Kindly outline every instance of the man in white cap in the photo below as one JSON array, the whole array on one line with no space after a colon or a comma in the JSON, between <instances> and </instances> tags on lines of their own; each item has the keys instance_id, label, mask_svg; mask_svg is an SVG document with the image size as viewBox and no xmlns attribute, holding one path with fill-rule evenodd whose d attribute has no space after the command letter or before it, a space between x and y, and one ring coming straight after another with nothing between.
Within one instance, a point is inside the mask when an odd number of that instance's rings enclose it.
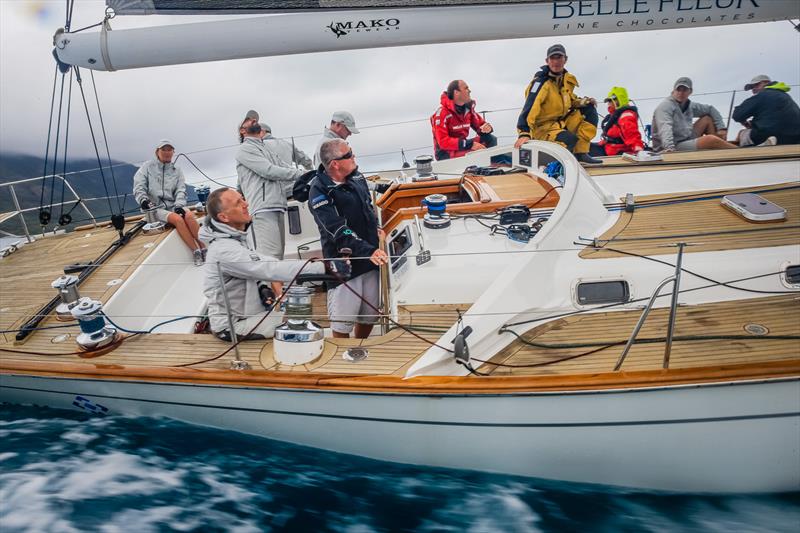
<instances>
[{"instance_id":1,"label":"man in white cap","mask_svg":"<svg viewBox=\"0 0 800 533\"><path fill-rule=\"evenodd\" d=\"M357 129L353 115L347 111L335 111L332 116L330 126L324 129L323 134L316 147L313 162L315 169L321 164L320 153L320 148L326 141L338 139L345 140L352 134L358 134L359 130Z\"/></svg>"},{"instance_id":2,"label":"man in white cap","mask_svg":"<svg viewBox=\"0 0 800 533\"><path fill-rule=\"evenodd\" d=\"M680 77L675 81L671 94L655 110L652 121L652 142L655 150L665 152L736 148L737 146L726 141L727 129L724 121L718 110L711 105L691 101L689 98L693 91L692 80L687 77ZM693 118L699 119L693 124Z\"/></svg>"},{"instance_id":3,"label":"man in white cap","mask_svg":"<svg viewBox=\"0 0 800 533\"><path fill-rule=\"evenodd\" d=\"M757 75L745 86L745 90L751 90L753 95L745 100L733 110L732 119L746 126L738 136L740 146L760 145L793 144L800 143L800 108L788 93L792 89L784 83L772 81L770 77L765 75Z\"/></svg>"}]
</instances>

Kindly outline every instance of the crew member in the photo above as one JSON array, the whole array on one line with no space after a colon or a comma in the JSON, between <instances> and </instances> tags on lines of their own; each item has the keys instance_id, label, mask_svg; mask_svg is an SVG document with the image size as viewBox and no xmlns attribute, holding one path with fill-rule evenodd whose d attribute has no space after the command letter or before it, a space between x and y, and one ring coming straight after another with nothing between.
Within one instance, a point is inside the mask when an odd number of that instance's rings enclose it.
<instances>
[{"instance_id":1,"label":"crew member","mask_svg":"<svg viewBox=\"0 0 800 533\"><path fill-rule=\"evenodd\" d=\"M434 148L434 153L437 160L449 159L463 156L469 152L497 146L497 138L492 134L493 128L481 115L475 111L475 102L471 97L471 90L464 80L454 80L449 83L446 91L440 96L440 106L430 119L433 134ZM469 139L470 127L479 135Z\"/></svg>"},{"instance_id":2,"label":"crew member","mask_svg":"<svg viewBox=\"0 0 800 533\"><path fill-rule=\"evenodd\" d=\"M305 262L293 260L280 261L276 258L260 253L248 246L246 229L251 220L247 202L241 194L233 189L224 187L211 192L206 204L207 216L200 233L201 237L208 245L208 250L203 290L209 302L208 311L211 330L218 336L227 340L230 336L224 296L222 290L224 284L236 334L248 340L271 338L282 319L278 311L274 310L265 318L266 310L261 299L258 286L258 281L289 282L296 276ZM308 264L303 271L310 274L321 274L326 270L322 262ZM219 268L222 272L222 280L219 274Z\"/></svg>"},{"instance_id":3,"label":"crew member","mask_svg":"<svg viewBox=\"0 0 800 533\"><path fill-rule=\"evenodd\" d=\"M515 144L515 149L531 139L557 142L573 152L578 161L588 164L597 164L602 162L589 156L590 141L596 135L598 118L595 99L586 97L580 99L573 91L579 86L576 77L565 69L567 57L564 45L556 44L549 47L547 51L546 63L534 76L525 91L526 101L517 121L518 139Z\"/></svg>"},{"instance_id":4,"label":"crew member","mask_svg":"<svg viewBox=\"0 0 800 533\"><path fill-rule=\"evenodd\" d=\"M783 82L773 82L769 76L760 75L755 77L745 86L745 90L751 90L753 95L745 100L733 110L732 118L745 126L738 136L740 146L786 144L800 144L800 107L789 95L790 87Z\"/></svg>"},{"instance_id":5,"label":"crew member","mask_svg":"<svg viewBox=\"0 0 800 533\"><path fill-rule=\"evenodd\" d=\"M379 231L378 222L365 178L358 171L353 151L343 139L326 141L321 147L320 154L323 167L311 183L308 200L311 212L319 228L323 253L326 258L337 258L343 249L350 249L352 253L352 277L347 286L329 283L328 300L328 312L334 337L348 337L355 327L355 338L367 338L378 318L376 311L379 305L379 266L388 263L388 256L379 246Z\"/></svg>"},{"instance_id":6,"label":"crew member","mask_svg":"<svg viewBox=\"0 0 800 533\"><path fill-rule=\"evenodd\" d=\"M333 113L329 127L324 128L323 134L316 146L313 164L315 169L321 164L320 151L321 147L326 141L339 139L346 140L352 134L361 133L356 126L354 118L352 114L346 111L338 111Z\"/></svg>"},{"instance_id":7,"label":"crew member","mask_svg":"<svg viewBox=\"0 0 800 533\"><path fill-rule=\"evenodd\" d=\"M198 239L198 224L191 210L185 209L187 201L185 179L181 169L172 162L174 147L170 140L160 140L156 147L154 159L147 162L135 173L133 180L133 195L143 211L155 208L155 215L158 220L173 226L181 238L193 253L194 265L202 265L204 256L203 245Z\"/></svg>"},{"instance_id":8,"label":"crew member","mask_svg":"<svg viewBox=\"0 0 800 533\"><path fill-rule=\"evenodd\" d=\"M310 171L313 167L312 160L300 149L292 141L291 143L283 139L273 136L271 128L267 123L259 122L262 132L262 140L267 151L275 155L276 158L285 163L283 166L287 166L295 168L301 166Z\"/></svg>"},{"instance_id":9,"label":"crew member","mask_svg":"<svg viewBox=\"0 0 800 533\"><path fill-rule=\"evenodd\" d=\"M601 140L597 143L591 143L590 156L612 156L624 153L636 154L644 149L644 143L639 128L639 117L637 107L631 105L626 88L621 87L612 87L606 99L608 113L601 123Z\"/></svg>"},{"instance_id":10,"label":"crew member","mask_svg":"<svg viewBox=\"0 0 800 533\"><path fill-rule=\"evenodd\" d=\"M674 84L672 93L655 110L652 121L652 137L654 150L666 152L737 148L735 145L726 141L727 129L719 111L711 105L694 102L688 98L693 93L692 80L687 77L679 77ZM693 124L693 118L699 119Z\"/></svg>"}]
</instances>

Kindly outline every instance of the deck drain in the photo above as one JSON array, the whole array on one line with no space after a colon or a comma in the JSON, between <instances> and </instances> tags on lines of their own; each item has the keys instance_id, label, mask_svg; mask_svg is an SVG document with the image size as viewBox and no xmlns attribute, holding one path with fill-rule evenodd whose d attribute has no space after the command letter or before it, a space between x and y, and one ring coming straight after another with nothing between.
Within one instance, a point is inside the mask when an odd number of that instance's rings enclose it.
<instances>
[{"instance_id":1,"label":"deck drain","mask_svg":"<svg viewBox=\"0 0 800 533\"><path fill-rule=\"evenodd\" d=\"M64 342L70 338L71 338L71 334L67 333L65 333L52 337L50 341L52 343L60 343Z\"/></svg>"},{"instance_id":2,"label":"deck drain","mask_svg":"<svg viewBox=\"0 0 800 533\"><path fill-rule=\"evenodd\" d=\"M342 355L342 358L347 361L353 362L357 362L362 361L367 359L368 355L368 349L361 347L353 347L346 349Z\"/></svg>"},{"instance_id":3,"label":"deck drain","mask_svg":"<svg viewBox=\"0 0 800 533\"><path fill-rule=\"evenodd\" d=\"M747 332L752 335L759 336L763 336L769 334L769 329L761 324L750 323L745 325L743 329Z\"/></svg>"},{"instance_id":4,"label":"deck drain","mask_svg":"<svg viewBox=\"0 0 800 533\"><path fill-rule=\"evenodd\" d=\"M107 286L115 286L123 282L123 280L118 278L117 279L113 279L107 282Z\"/></svg>"},{"instance_id":5,"label":"deck drain","mask_svg":"<svg viewBox=\"0 0 800 533\"><path fill-rule=\"evenodd\" d=\"M150 248L154 246L154 243L150 242L143 245L143 248Z\"/></svg>"}]
</instances>

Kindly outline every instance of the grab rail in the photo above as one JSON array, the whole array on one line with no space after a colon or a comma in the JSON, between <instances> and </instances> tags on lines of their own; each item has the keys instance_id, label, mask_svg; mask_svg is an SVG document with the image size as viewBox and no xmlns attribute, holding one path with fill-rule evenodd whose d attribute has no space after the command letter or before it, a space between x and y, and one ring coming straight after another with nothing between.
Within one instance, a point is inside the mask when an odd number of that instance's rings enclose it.
<instances>
[{"instance_id":1,"label":"grab rail","mask_svg":"<svg viewBox=\"0 0 800 533\"><path fill-rule=\"evenodd\" d=\"M663 368L668 369L676 320L677 302L679 290L682 267L682 260L684 249L688 244L684 242L677 243L678 249L675 271L673 275L665 279L658 285L650 298L626 344L622 353L615 364L614 371L619 371L626 357L652 308L655 301L664 287L671 282L673 283L672 295L663 362Z\"/></svg>"},{"instance_id":2,"label":"grab rail","mask_svg":"<svg viewBox=\"0 0 800 533\"><path fill-rule=\"evenodd\" d=\"M24 219L24 213L40 209L40 206L26 208L22 209L19 203L14 186L21 184L39 180L44 180L49 178L61 180L75 198L67 202L62 198L62 202L56 202L48 205L55 206L60 206L70 204L77 201L95 225L97 224L97 220L84 201L77 193L70 183L61 175L56 174L52 175L23 179L4 183L0 183L0 189L8 186L16 210L15 215L20 217L28 242L32 241L27 225Z\"/></svg>"}]
</instances>

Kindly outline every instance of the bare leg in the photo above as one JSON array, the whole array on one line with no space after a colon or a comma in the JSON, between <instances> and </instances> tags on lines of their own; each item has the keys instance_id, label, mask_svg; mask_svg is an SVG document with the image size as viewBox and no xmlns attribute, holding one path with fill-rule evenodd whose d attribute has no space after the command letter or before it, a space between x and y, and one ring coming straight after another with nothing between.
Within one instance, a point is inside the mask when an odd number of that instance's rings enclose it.
<instances>
[{"instance_id":1,"label":"bare leg","mask_svg":"<svg viewBox=\"0 0 800 533\"><path fill-rule=\"evenodd\" d=\"M716 135L717 131L713 120L710 115L705 115L698 119L693 125L693 130L697 138L698 137L702 137L704 135Z\"/></svg>"},{"instance_id":2,"label":"bare leg","mask_svg":"<svg viewBox=\"0 0 800 533\"><path fill-rule=\"evenodd\" d=\"M347 333L343 333L332 330L333 337L336 338L349 338L349 334Z\"/></svg>"},{"instance_id":3,"label":"bare leg","mask_svg":"<svg viewBox=\"0 0 800 533\"><path fill-rule=\"evenodd\" d=\"M699 150L718 149L724 149L737 148L739 147L726 141L714 135L705 135L697 139L697 147Z\"/></svg>"},{"instance_id":4,"label":"bare leg","mask_svg":"<svg viewBox=\"0 0 800 533\"><path fill-rule=\"evenodd\" d=\"M194 237L188 228L186 223L182 217L176 213L170 213L167 218L168 222L175 228L181 238L191 250L198 249L198 245Z\"/></svg>"},{"instance_id":5,"label":"bare leg","mask_svg":"<svg viewBox=\"0 0 800 533\"><path fill-rule=\"evenodd\" d=\"M199 231L199 226L195 217L192 211L186 209L184 220L188 229L192 236L195 241L200 248L205 248L205 244L200 241L198 237Z\"/></svg>"},{"instance_id":6,"label":"bare leg","mask_svg":"<svg viewBox=\"0 0 800 533\"><path fill-rule=\"evenodd\" d=\"M355 329L354 334L355 338L359 338L363 339L369 337L374 325L372 324L367 324L355 323Z\"/></svg>"}]
</instances>

